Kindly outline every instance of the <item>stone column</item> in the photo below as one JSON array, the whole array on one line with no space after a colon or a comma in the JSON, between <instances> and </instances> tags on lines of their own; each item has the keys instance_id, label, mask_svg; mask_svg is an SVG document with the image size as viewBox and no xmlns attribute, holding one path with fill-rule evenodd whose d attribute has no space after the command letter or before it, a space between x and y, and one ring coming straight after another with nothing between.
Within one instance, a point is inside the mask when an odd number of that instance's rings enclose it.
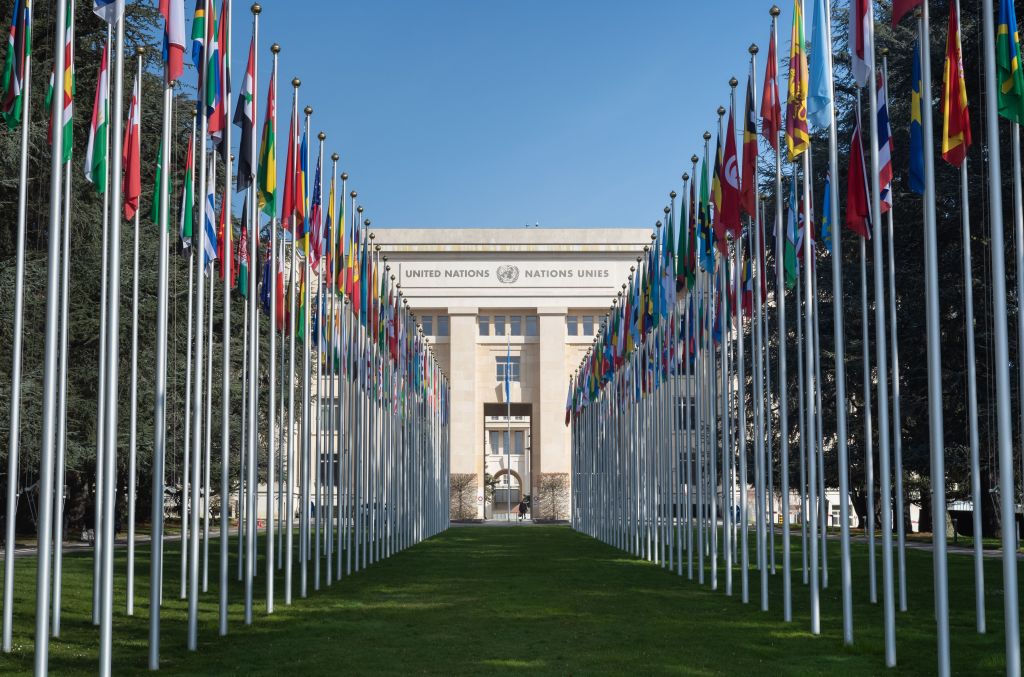
<instances>
[{"instance_id":1,"label":"stone column","mask_svg":"<svg viewBox=\"0 0 1024 677\"><path fill-rule=\"evenodd\" d=\"M476 399L476 354L477 332L476 319L478 312L476 308L450 308L448 312L450 319L450 337L451 435L451 473L474 473L477 477L476 487L478 496L482 494L483 484L484 459L476 433L477 422ZM477 502L478 517L483 517L483 503Z\"/></svg>"},{"instance_id":2,"label":"stone column","mask_svg":"<svg viewBox=\"0 0 1024 677\"><path fill-rule=\"evenodd\" d=\"M565 325L566 307L537 308L539 319L538 381L539 385L539 400L533 412L538 421L539 435L532 446L531 459L532 474L536 477L543 473L569 473L571 460L564 431L564 412L566 379L566 342ZM531 482L531 486L536 486L535 482Z\"/></svg>"}]
</instances>

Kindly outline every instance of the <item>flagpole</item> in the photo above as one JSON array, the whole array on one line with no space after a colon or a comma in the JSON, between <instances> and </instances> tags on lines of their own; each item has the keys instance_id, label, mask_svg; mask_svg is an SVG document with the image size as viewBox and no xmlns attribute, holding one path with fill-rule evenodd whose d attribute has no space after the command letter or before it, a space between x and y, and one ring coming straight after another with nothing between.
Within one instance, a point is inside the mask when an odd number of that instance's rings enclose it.
<instances>
[{"instance_id":1,"label":"flagpole","mask_svg":"<svg viewBox=\"0 0 1024 677\"><path fill-rule=\"evenodd\" d=\"M199 246L195 254L195 291L194 358L192 388L192 438L191 449L194 455L191 468L191 510L189 514L189 530L188 566L189 576L187 614L187 650L196 651L198 647L199 539L199 490L202 442L203 438L203 350L205 279L205 240L207 236L205 226L208 183L207 168L207 153L208 117L204 111L200 117L199 149L200 173L200 193L202 201ZM208 60L204 57L200 68L202 84L208 76ZM204 0L205 16L210 17L210 0ZM201 84L197 97L203 106Z\"/></svg>"},{"instance_id":2,"label":"flagpole","mask_svg":"<svg viewBox=\"0 0 1024 677\"><path fill-rule=\"evenodd\" d=\"M234 156L230 153L232 132L232 103L230 90L221 93L224 119L222 132L225 158L222 212L224 216L223 250L221 260L226 269L223 273L222 332L221 466L219 547L220 553L219 584L219 636L225 636L228 632L228 534L229 528L228 509L230 458L231 380L231 292L234 281L234 272L232 252L232 181ZM226 23L225 31L225 44L219 46L221 53L221 83L227 89L230 85L230 61L232 42L232 4L230 0L224 0L223 11ZM247 597L248 605L251 614L251 598ZM209 504L204 513L209 514Z\"/></svg>"},{"instance_id":3,"label":"flagpole","mask_svg":"<svg viewBox=\"0 0 1024 677\"><path fill-rule=\"evenodd\" d=\"M323 274L322 269L317 275L317 293L316 308L318 316L317 329L320 335L316 338L318 348L315 361L317 409L316 414L316 452L315 495L314 576L314 590L320 590L321 566L321 500L324 430L323 412L324 408L324 393L323 364L321 357L323 353L323 329L325 318L322 312ZM322 235L323 171L323 151L326 134L322 131L318 133L319 149L317 172L320 176L320 194L321 208L319 217L321 221L316 236L321 248L318 264L323 265ZM309 237L313 237L313 224L310 223ZM310 221L314 217L310 212ZM312 251L312 242L309 247Z\"/></svg>"},{"instance_id":4,"label":"flagpole","mask_svg":"<svg viewBox=\"0 0 1024 677\"><path fill-rule=\"evenodd\" d=\"M292 601L292 569L293 559L294 505L295 436L294 423L295 335L296 291L296 222L293 214L283 215L290 220L291 252L289 272L290 282L290 308L286 330L289 335L289 362L287 375L288 391L288 423L287 496L284 516L287 520L285 564L285 604L290 605ZM301 81L295 77L292 81L293 89L293 101L291 115L291 129L296 129L298 112L297 105L298 89L301 85ZM295 140L290 134L289 141L291 154L295 152Z\"/></svg>"},{"instance_id":5,"label":"flagpole","mask_svg":"<svg viewBox=\"0 0 1024 677\"><path fill-rule=\"evenodd\" d=\"M886 343L883 262L880 236L874 236L872 240L872 254L875 302L875 337L878 371L878 426L882 546L883 608L886 666L896 666L895 627L895 610L893 592L892 525L890 482L890 441L887 347ZM873 77L868 90L869 97L870 155L871 223L881 224L878 144L877 93ZM875 72L874 12L869 2L866 56L873 76ZM936 422L931 415L933 444L942 445L941 432L936 440L934 426ZM941 409L941 403L934 400L934 390L930 388L932 393L930 410L933 415L937 404ZM941 373L941 366L936 362L932 366L937 370L933 376L937 379ZM944 556L944 552L934 552L935 557ZM938 339L929 332L929 346L932 338ZM943 662L940 656L940 669Z\"/></svg>"},{"instance_id":6,"label":"flagpole","mask_svg":"<svg viewBox=\"0 0 1024 677\"><path fill-rule=\"evenodd\" d=\"M152 462L151 520L152 530L150 560L149 651L149 670L159 669L160 633L160 605L163 574L164 495L167 433L166 429L168 304L170 211L169 206L171 145L173 94L176 82L170 79L169 65L165 64L161 139L161 168L159 190L159 239L156 338L156 360L154 414L154 442Z\"/></svg>"},{"instance_id":7,"label":"flagpole","mask_svg":"<svg viewBox=\"0 0 1024 677\"><path fill-rule=\"evenodd\" d=\"M206 347L205 429L205 443L202 459L202 514L203 518L202 535L203 554L202 559L202 592L208 592L209 570L209 525L211 501L211 478L213 407L213 365L214 351L213 336L214 322L213 318L216 286L214 275L215 263L211 262L206 331L205 335ZM212 163L210 185L211 196L216 190L216 151L213 150L211 159Z\"/></svg>"},{"instance_id":8,"label":"flagpole","mask_svg":"<svg viewBox=\"0 0 1024 677\"><path fill-rule=\"evenodd\" d=\"M307 594L308 562L310 558L309 527L310 458L311 448L310 443L311 427L310 410L311 386L310 379L311 373L310 298L311 266L310 262L309 233L305 231L309 216L309 205L305 204L306 198L304 177L303 186L304 218L303 226L305 242L304 247L303 310L302 412L300 450L301 458L300 473L300 500L301 506L299 559L301 564L300 575L300 596L305 598ZM310 105L304 108L305 118L305 136L308 141L311 117L313 110ZM308 169L309 145L307 140L306 149L306 166Z\"/></svg>"},{"instance_id":9,"label":"flagpole","mask_svg":"<svg viewBox=\"0 0 1024 677\"><path fill-rule=\"evenodd\" d=\"M326 581L329 586L333 584L335 555L340 563L340 548L336 552L334 547L336 473L339 469L336 464L337 454L337 435L340 430L335 413L338 409L338 397L335 353L337 337L335 333L337 285L337 250L336 245L338 224L335 219L330 218L330 239L328 243L330 258L328 293L330 298L329 314L330 320L329 324L328 361L329 413L328 452L330 461L329 486L327 497L329 512L327 527L327 554ZM329 214L333 217L336 203L336 195L337 167L340 156L336 153L331 153L332 166ZM340 501L336 502L340 511Z\"/></svg>"},{"instance_id":10,"label":"flagpole","mask_svg":"<svg viewBox=\"0 0 1024 677\"><path fill-rule=\"evenodd\" d=\"M1000 520L1003 525L1015 524L1013 449L1006 292L1005 246L1001 181L988 181L991 221L992 291L993 300L996 400L998 435L999 494ZM1007 674L1020 675L1020 632L1017 569L1017 533L1005 526L1002 531L1002 564L1005 649ZM993 0L982 0L984 50L985 88L985 127L988 149L1000 149L996 92L1000 85L996 75L995 37L991 19L993 12ZM989 152L989 177L1001 177L999 152Z\"/></svg>"},{"instance_id":11,"label":"flagpole","mask_svg":"<svg viewBox=\"0 0 1024 677\"><path fill-rule=\"evenodd\" d=\"M100 673L105 677L111 672L114 544L114 525L116 477L119 328L120 270L121 206L123 127L121 113L123 106L124 34L124 19L123 14L116 21L116 51L112 78L115 85L113 102L111 108L114 127L113 136L111 175L110 224L107 332L106 356L103 365L105 380L104 433L102 519L103 536L100 596ZM37 674L46 673L45 658L43 664L39 665L39 645L37 640ZM46 586L45 579L40 579L38 584L41 588ZM64 0L58 0L60 6L64 6Z\"/></svg>"},{"instance_id":12,"label":"flagpole","mask_svg":"<svg viewBox=\"0 0 1024 677\"><path fill-rule=\"evenodd\" d=\"M196 462L190 458L193 440L191 432L193 417L192 403L189 398L192 391L194 342L193 337L193 319L196 295L194 290L196 273L199 265L192 265L191 257L196 255L196 250L202 251L202 246L196 247L195 224L193 223L192 241L186 244L189 260L187 267L189 272L186 355L186 376L183 448L182 486L180 497L180 570L181 574L180 599L187 599L188 555L191 547L188 540L189 534L189 515L190 463ZM191 160L194 169L195 159L197 109L192 109L192 151ZM194 211L194 193L195 173L193 169L190 186L193 193L193 204L183 205L184 209Z\"/></svg>"},{"instance_id":13,"label":"flagpole","mask_svg":"<svg viewBox=\"0 0 1024 677\"><path fill-rule=\"evenodd\" d=\"M135 518L137 439L138 329L139 279L139 238L140 210L136 209L133 226L133 273L131 334L130 381L129 456L128 462L127 515L128 528L127 540L126 605L126 615L134 616ZM142 63L145 48L140 47L136 49L138 91L134 95L136 99L135 105L141 110L142 100L141 93ZM134 126L134 120L129 122Z\"/></svg>"},{"instance_id":14,"label":"flagpole","mask_svg":"<svg viewBox=\"0 0 1024 677\"><path fill-rule=\"evenodd\" d=\"M267 615L274 612L275 553L274 504L275 481L280 481L275 475L275 466L277 449L275 444L278 427L277 375L276 366L277 342L277 280L278 258L277 229L278 227L276 205L273 214L270 218L269 229L270 239L269 243L271 255L270 286L269 354L268 369L269 384L267 393L268 403L268 428L267 435L268 457L267 467L266 580L266 597ZM276 196L277 98L277 69L280 47L279 43L273 43L270 48L272 55L271 87L274 99L273 118L271 124L274 131L274 187Z\"/></svg>"},{"instance_id":15,"label":"flagpole","mask_svg":"<svg viewBox=\"0 0 1024 677\"><path fill-rule=\"evenodd\" d=\"M27 224L28 158L31 111L31 52L27 48L24 59L20 145L18 201L16 243L16 260L9 432L7 474L5 553L15 553L17 505L21 494L18 486L21 424L22 351L23 339L25 257L25 243ZM12 650L12 640L14 593L14 557L6 555L4 565L3 615L3 651L9 654ZM26 26L31 24L31 3L22 8L26 15Z\"/></svg>"},{"instance_id":16,"label":"flagpole","mask_svg":"<svg viewBox=\"0 0 1024 677\"><path fill-rule=\"evenodd\" d=\"M784 508L782 527L783 549L783 617L785 622L792 622L792 595L790 533L789 444L787 359L785 350L780 349L778 358L780 411L780 441L781 497ZM775 149L775 166L776 170L775 191L776 251L776 298L778 321L778 337L780 346L788 345L786 324L784 269L783 265L785 236L783 232L781 146L780 142L776 138ZM769 11L772 18L771 32L773 42L777 43L777 23L781 10L774 4Z\"/></svg>"}]
</instances>

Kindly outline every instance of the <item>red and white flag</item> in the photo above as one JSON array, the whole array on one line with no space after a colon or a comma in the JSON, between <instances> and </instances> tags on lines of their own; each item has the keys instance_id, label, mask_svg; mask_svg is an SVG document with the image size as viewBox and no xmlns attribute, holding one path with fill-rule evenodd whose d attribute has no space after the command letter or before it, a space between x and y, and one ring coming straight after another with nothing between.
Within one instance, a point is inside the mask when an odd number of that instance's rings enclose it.
<instances>
[{"instance_id":1,"label":"red and white flag","mask_svg":"<svg viewBox=\"0 0 1024 677\"><path fill-rule=\"evenodd\" d=\"M166 66L167 82L179 80L183 73L183 57L185 49L185 39L184 0L159 0L159 11L165 22L164 31L163 60Z\"/></svg>"},{"instance_id":2,"label":"red and white flag","mask_svg":"<svg viewBox=\"0 0 1024 677\"><path fill-rule=\"evenodd\" d=\"M129 112L128 123L126 127L123 148L123 211L125 219L130 220L134 217L139 207L139 200L141 192L140 123L140 101L141 91L139 79L136 75Z\"/></svg>"},{"instance_id":3,"label":"red and white flag","mask_svg":"<svg viewBox=\"0 0 1024 677\"><path fill-rule=\"evenodd\" d=\"M872 68L868 63L866 57L872 11L870 5L871 0L851 0L849 11L849 26L848 39L851 62L851 72L858 87L864 87L870 80Z\"/></svg>"}]
</instances>

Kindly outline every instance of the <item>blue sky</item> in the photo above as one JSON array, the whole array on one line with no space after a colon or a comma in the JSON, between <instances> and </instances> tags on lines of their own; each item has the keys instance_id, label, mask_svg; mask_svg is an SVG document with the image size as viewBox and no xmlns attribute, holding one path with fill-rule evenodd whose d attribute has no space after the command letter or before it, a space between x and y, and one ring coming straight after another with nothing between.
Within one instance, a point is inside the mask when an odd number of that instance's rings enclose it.
<instances>
[{"instance_id":1,"label":"blue sky","mask_svg":"<svg viewBox=\"0 0 1024 677\"><path fill-rule=\"evenodd\" d=\"M715 108L728 103L730 75L739 78L738 98L741 108L751 41L761 46L757 80L759 97L770 28L769 3L758 0L695 1L527 0L504 2L477 0L264 0L261 21L261 78L258 108L263 116L271 41L281 42L279 106L287 111L291 77L302 78L300 106L314 106L313 128L328 133L327 154L337 152L375 227L517 227L537 223L542 227L649 227L660 216L670 190L680 190L680 175L689 169L689 156L701 150L701 134L716 123ZM244 66L250 31L248 3L236 6L233 60L237 80ZM792 6L781 2L780 45L787 45Z\"/></svg>"}]
</instances>

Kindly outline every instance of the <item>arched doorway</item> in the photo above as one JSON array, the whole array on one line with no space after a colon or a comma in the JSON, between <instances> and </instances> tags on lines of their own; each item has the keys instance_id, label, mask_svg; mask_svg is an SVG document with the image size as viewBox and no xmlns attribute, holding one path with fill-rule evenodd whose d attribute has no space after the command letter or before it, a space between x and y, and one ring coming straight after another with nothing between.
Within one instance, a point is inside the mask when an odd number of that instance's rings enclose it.
<instances>
[{"instance_id":1,"label":"arched doorway","mask_svg":"<svg viewBox=\"0 0 1024 677\"><path fill-rule=\"evenodd\" d=\"M522 497L522 478L515 470L501 469L493 476L494 486L491 509L493 517L499 519L506 518L509 514L509 509L515 510Z\"/></svg>"}]
</instances>

